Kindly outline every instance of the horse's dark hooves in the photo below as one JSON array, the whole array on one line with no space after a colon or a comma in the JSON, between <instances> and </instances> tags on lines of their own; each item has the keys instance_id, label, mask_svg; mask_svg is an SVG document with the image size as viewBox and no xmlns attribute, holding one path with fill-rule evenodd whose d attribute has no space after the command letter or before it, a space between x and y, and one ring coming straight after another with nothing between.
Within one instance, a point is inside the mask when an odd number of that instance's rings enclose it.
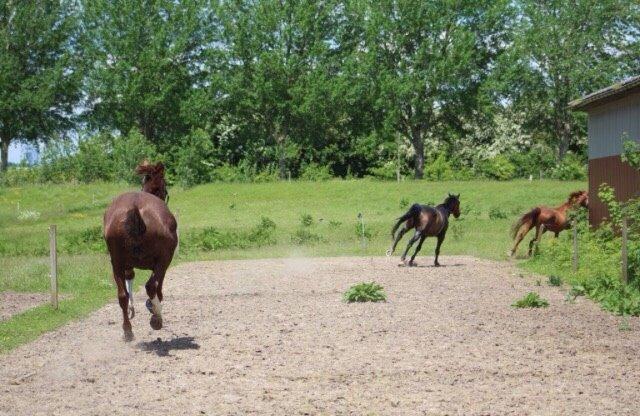
<instances>
[{"instance_id":1,"label":"horse's dark hooves","mask_svg":"<svg viewBox=\"0 0 640 416\"><path fill-rule=\"evenodd\" d=\"M125 342L129 342L133 341L134 337L134 336L132 331L125 331L124 334L124 340Z\"/></svg>"},{"instance_id":2,"label":"horse's dark hooves","mask_svg":"<svg viewBox=\"0 0 640 416\"><path fill-rule=\"evenodd\" d=\"M152 306L153 306L151 300L149 299L147 299L145 303L146 308L147 308L150 313L153 313Z\"/></svg>"},{"instance_id":3,"label":"horse's dark hooves","mask_svg":"<svg viewBox=\"0 0 640 416\"><path fill-rule=\"evenodd\" d=\"M414 261L410 261L408 264L409 267L417 267L418 264Z\"/></svg>"},{"instance_id":4,"label":"horse's dark hooves","mask_svg":"<svg viewBox=\"0 0 640 416\"><path fill-rule=\"evenodd\" d=\"M150 324L151 328L155 330L159 330L162 329L163 324L162 321L162 317L157 315L152 315L150 320Z\"/></svg>"},{"instance_id":5,"label":"horse's dark hooves","mask_svg":"<svg viewBox=\"0 0 640 416\"><path fill-rule=\"evenodd\" d=\"M440 263L434 263L434 267L441 267Z\"/></svg>"}]
</instances>

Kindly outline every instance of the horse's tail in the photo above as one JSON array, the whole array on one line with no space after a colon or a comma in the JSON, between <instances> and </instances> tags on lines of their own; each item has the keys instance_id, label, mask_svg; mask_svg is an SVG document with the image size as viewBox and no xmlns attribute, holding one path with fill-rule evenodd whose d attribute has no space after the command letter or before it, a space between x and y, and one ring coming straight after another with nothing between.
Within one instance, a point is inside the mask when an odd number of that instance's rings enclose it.
<instances>
[{"instance_id":1,"label":"horse's tail","mask_svg":"<svg viewBox=\"0 0 640 416\"><path fill-rule=\"evenodd\" d=\"M125 230L129 238L130 238L134 241L139 240L143 236L146 231L146 226L138 208L133 206L126 214L124 225Z\"/></svg>"},{"instance_id":2,"label":"horse's tail","mask_svg":"<svg viewBox=\"0 0 640 416\"><path fill-rule=\"evenodd\" d=\"M525 214L513 225L511 230L512 238L515 238L521 228L526 224L529 228L529 229L533 227L536 223L541 211L539 207L536 207L531 210Z\"/></svg>"},{"instance_id":3,"label":"horse's tail","mask_svg":"<svg viewBox=\"0 0 640 416\"><path fill-rule=\"evenodd\" d=\"M417 217L421 211L421 207L418 203L414 203L405 214L399 217L396 223L392 229L391 234L392 238L395 238L395 234L400 225L401 224L409 219Z\"/></svg>"}]
</instances>

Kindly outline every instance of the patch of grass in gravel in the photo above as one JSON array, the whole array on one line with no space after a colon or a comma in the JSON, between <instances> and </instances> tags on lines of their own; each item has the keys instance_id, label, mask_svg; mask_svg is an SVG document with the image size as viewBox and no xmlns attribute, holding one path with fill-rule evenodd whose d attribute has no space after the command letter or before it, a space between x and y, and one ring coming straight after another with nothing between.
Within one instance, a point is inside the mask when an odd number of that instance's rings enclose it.
<instances>
[{"instance_id":1,"label":"patch of grass in gravel","mask_svg":"<svg viewBox=\"0 0 640 416\"><path fill-rule=\"evenodd\" d=\"M513 303L512 306L516 308L534 308L547 307L549 306L549 302L541 297L535 292L530 292L522 298Z\"/></svg>"},{"instance_id":2,"label":"patch of grass in gravel","mask_svg":"<svg viewBox=\"0 0 640 416\"><path fill-rule=\"evenodd\" d=\"M345 293L343 297L344 301L349 303L358 302L375 302L386 301L386 295L382 286L374 282L367 283L363 282L350 287Z\"/></svg>"}]
</instances>

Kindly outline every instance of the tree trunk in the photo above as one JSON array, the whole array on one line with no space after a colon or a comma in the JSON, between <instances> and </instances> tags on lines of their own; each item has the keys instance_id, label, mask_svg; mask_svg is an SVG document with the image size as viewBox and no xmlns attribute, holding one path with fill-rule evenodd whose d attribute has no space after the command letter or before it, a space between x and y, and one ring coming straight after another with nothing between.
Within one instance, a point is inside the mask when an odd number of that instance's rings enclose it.
<instances>
[{"instance_id":1,"label":"tree trunk","mask_svg":"<svg viewBox=\"0 0 640 416\"><path fill-rule=\"evenodd\" d=\"M276 135L276 140L278 157L279 177L283 180L287 178L286 165L286 135L277 130Z\"/></svg>"},{"instance_id":2,"label":"tree trunk","mask_svg":"<svg viewBox=\"0 0 640 416\"><path fill-rule=\"evenodd\" d=\"M559 140L558 155L560 162L564 158L568 150L570 145L571 135L571 129L569 121L560 121L559 126Z\"/></svg>"},{"instance_id":3,"label":"tree trunk","mask_svg":"<svg viewBox=\"0 0 640 416\"><path fill-rule=\"evenodd\" d=\"M6 137L2 137L1 139L0 137L0 171L6 171L8 166L8 153L10 141L10 139Z\"/></svg>"},{"instance_id":4,"label":"tree trunk","mask_svg":"<svg viewBox=\"0 0 640 416\"><path fill-rule=\"evenodd\" d=\"M412 129L411 140L414 150L415 154L414 159L414 179L423 179L424 175L425 156L424 153L424 143L422 137L422 132L418 129Z\"/></svg>"}]
</instances>

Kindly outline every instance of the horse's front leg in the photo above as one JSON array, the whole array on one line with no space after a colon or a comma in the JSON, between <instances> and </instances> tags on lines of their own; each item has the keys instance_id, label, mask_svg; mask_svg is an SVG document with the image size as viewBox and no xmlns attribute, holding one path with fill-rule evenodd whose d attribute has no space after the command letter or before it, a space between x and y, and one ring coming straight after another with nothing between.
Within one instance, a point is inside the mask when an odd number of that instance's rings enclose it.
<instances>
[{"instance_id":1,"label":"horse's front leg","mask_svg":"<svg viewBox=\"0 0 640 416\"><path fill-rule=\"evenodd\" d=\"M444 232L437 236L437 242L435 250L435 257L434 264L435 268L440 266L438 259L440 253L440 249L443 242L445 238L446 233Z\"/></svg>"},{"instance_id":2,"label":"horse's front leg","mask_svg":"<svg viewBox=\"0 0 640 416\"><path fill-rule=\"evenodd\" d=\"M546 225L542 224L536 227L536 233L533 239L530 241L529 246L528 254L529 258L531 256L533 252L534 244L538 245L540 241L542 236L546 230L545 226Z\"/></svg>"}]
</instances>

